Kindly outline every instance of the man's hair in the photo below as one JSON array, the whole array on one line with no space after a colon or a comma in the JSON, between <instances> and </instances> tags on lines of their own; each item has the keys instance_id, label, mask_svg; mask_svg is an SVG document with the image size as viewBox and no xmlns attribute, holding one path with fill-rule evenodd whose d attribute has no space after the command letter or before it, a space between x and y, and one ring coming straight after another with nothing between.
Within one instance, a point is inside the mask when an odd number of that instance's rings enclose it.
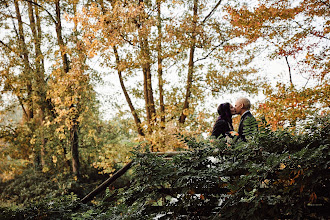
<instances>
[{"instance_id":1,"label":"man's hair","mask_svg":"<svg viewBox=\"0 0 330 220\"><path fill-rule=\"evenodd\" d=\"M242 97L238 99L239 103L243 104L244 105L244 109L245 109L249 110L251 106L251 104L249 100L250 99L244 98L246 97Z\"/></svg>"}]
</instances>

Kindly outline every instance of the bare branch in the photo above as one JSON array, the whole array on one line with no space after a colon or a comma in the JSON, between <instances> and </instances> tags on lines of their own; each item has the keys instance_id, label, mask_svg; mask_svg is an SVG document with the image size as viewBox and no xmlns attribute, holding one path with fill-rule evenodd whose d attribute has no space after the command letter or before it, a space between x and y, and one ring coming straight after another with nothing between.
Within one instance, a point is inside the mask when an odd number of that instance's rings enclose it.
<instances>
[{"instance_id":1,"label":"bare branch","mask_svg":"<svg viewBox=\"0 0 330 220\"><path fill-rule=\"evenodd\" d=\"M193 62L195 63L199 61L207 59L211 54L212 52L221 46L226 42L228 41L223 41L223 42L213 48L207 55L202 58L200 58Z\"/></svg>"},{"instance_id":2,"label":"bare branch","mask_svg":"<svg viewBox=\"0 0 330 220\"><path fill-rule=\"evenodd\" d=\"M208 18L211 17L220 4L221 4L222 0L219 0L218 2L208 15L206 16L202 22L203 23L205 23Z\"/></svg>"},{"instance_id":3,"label":"bare branch","mask_svg":"<svg viewBox=\"0 0 330 220\"><path fill-rule=\"evenodd\" d=\"M24 98L20 97L17 93L16 96L18 99L20 105L21 105L23 112L26 118L27 116L28 118L28 114L24 106L24 102L23 104ZM12 85L8 85L10 86L12 91L17 91L17 89Z\"/></svg>"},{"instance_id":4,"label":"bare branch","mask_svg":"<svg viewBox=\"0 0 330 220\"><path fill-rule=\"evenodd\" d=\"M291 72L291 68L288 61L288 56L285 56L286 61L288 68L289 73L290 81L291 86L293 87L292 77Z\"/></svg>"},{"instance_id":5,"label":"bare branch","mask_svg":"<svg viewBox=\"0 0 330 220\"><path fill-rule=\"evenodd\" d=\"M324 1L320 0L319 2L325 5L330 8L330 4Z\"/></svg>"},{"instance_id":6,"label":"bare branch","mask_svg":"<svg viewBox=\"0 0 330 220\"><path fill-rule=\"evenodd\" d=\"M330 38L324 36L317 33L313 31L309 31L310 33L311 34L317 37L323 38L329 40L330 40ZM294 21L300 28L304 30L309 30L305 28L299 23L300 22Z\"/></svg>"},{"instance_id":7,"label":"bare branch","mask_svg":"<svg viewBox=\"0 0 330 220\"><path fill-rule=\"evenodd\" d=\"M30 0L23 0L25 1L33 4L39 7L45 11L46 11L48 15L49 15L51 19L54 23L55 24L57 24L57 22L49 11L39 4Z\"/></svg>"},{"instance_id":8,"label":"bare branch","mask_svg":"<svg viewBox=\"0 0 330 220\"><path fill-rule=\"evenodd\" d=\"M122 34L120 35L124 41L128 43L132 46L137 46L133 44L130 40L126 39L124 35Z\"/></svg>"},{"instance_id":9,"label":"bare branch","mask_svg":"<svg viewBox=\"0 0 330 220\"><path fill-rule=\"evenodd\" d=\"M2 41L0 39L0 43L5 47L16 54L21 58L23 58L21 54L19 54L16 52L9 46Z\"/></svg>"}]
</instances>

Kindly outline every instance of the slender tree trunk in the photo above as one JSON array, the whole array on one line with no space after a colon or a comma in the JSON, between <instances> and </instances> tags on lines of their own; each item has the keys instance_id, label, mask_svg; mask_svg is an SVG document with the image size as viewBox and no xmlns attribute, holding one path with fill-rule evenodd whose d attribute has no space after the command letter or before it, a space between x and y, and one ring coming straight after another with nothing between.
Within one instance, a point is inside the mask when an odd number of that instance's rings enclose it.
<instances>
[{"instance_id":1,"label":"slender tree trunk","mask_svg":"<svg viewBox=\"0 0 330 220\"><path fill-rule=\"evenodd\" d=\"M34 76L35 74L36 83L34 83L34 91L36 91L37 101L36 103L39 107L39 112L38 116L39 118L38 122L39 122L38 126L42 128L45 116L46 100L46 84L44 80L44 73L43 58L41 50L41 33L40 20L39 16L34 17L34 8L31 2L28 2L28 10L29 14L30 26L34 43L35 51L35 71ZM44 137L43 131L41 129L41 138L40 155L40 159L42 167L46 166L45 158L46 152L45 147L46 141ZM36 19L38 24L38 30L37 28Z\"/></svg>"},{"instance_id":2,"label":"slender tree trunk","mask_svg":"<svg viewBox=\"0 0 330 220\"><path fill-rule=\"evenodd\" d=\"M70 129L70 143L72 158L72 170L73 174L77 176L79 179L80 175L80 171L79 152L79 138L78 133L79 127L79 123L77 120L79 116L77 105L76 107L73 103L70 107L71 112L73 112L71 117L72 123ZM64 73L68 73L70 68L69 61L67 54L65 50L65 47L62 34L61 15L60 0L56 0L55 2L56 12L56 28L57 38L58 44L60 48L61 55L63 66ZM73 97L75 91L71 91ZM79 100L78 103L79 105Z\"/></svg>"},{"instance_id":3,"label":"slender tree trunk","mask_svg":"<svg viewBox=\"0 0 330 220\"><path fill-rule=\"evenodd\" d=\"M18 24L18 36L21 56L23 60L23 64L24 68L23 73L23 78L26 84L26 90L27 98L23 99L21 99L24 106L25 105L26 105L25 112L26 120L27 122L31 122L34 117L33 91L33 74L32 69L30 66L29 58L29 54L25 41L25 36L22 19L19 6L18 0L14 0L15 11ZM41 164L41 159L40 150L35 146L33 146L34 162L34 166L36 170L40 170L42 169ZM29 124L30 129L33 133L35 128L33 124Z\"/></svg>"},{"instance_id":4,"label":"slender tree trunk","mask_svg":"<svg viewBox=\"0 0 330 220\"><path fill-rule=\"evenodd\" d=\"M147 117L148 123L148 133L152 133L153 127L155 123L156 117L155 105L153 95L152 83L151 66L151 58L148 41L146 36L145 35L140 29L143 28L143 24L140 24L139 35L141 48L142 63L142 67L144 78L144 96L145 100ZM140 4L144 4L142 0L140 0Z\"/></svg>"},{"instance_id":5,"label":"slender tree trunk","mask_svg":"<svg viewBox=\"0 0 330 220\"><path fill-rule=\"evenodd\" d=\"M80 104L80 98L78 98L77 103L74 107L73 105L70 107L74 108L73 115L72 124L73 124L70 132L71 142L72 164L72 168L73 174L79 178L80 178L80 170L79 149L79 130L80 126L78 120L81 111ZM74 71L84 72L86 56L85 55L82 51L80 44L76 35L75 35L74 40L76 45L76 49L78 56L78 60L77 58L76 62L80 63L76 65L78 69ZM78 92L79 94L79 90L75 90L71 91L73 98L79 97ZM74 25L74 29L73 32L77 34L77 24L75 21ZM75 15L76 13L76 3L73 3L73 11ZM73 99L72 102L74 103Z\"/></svg>"},{"instance_id":6,"label":"slender tree trunk","mask_svg":"<svg viewBox=\"0 0 330 220\"><path fill-rule=\"evenodd\" d=\"M188 73L187 77L186 88L185 99L182 112L179 121L179 123L184 124L185 121L187 116L187 112L189 109L189 100L191 96L191 91L193 78L194 68L194 55L196 44L196 36L197 18L198 0L194 0L193 13L193 22L191 43L189 56L188 69Z\"/></svg>"},{"instance_id":7,"label":"slender tree trunk","mask_svg":"<svg viewBox=\"0 0 330 220\"><path fill-rule=\"evenodd\" d=\"M118 52L116 46L113 46L113 48L116 60L117 67L117 71L120 83L122 89L126 100L129 106L134 119L135 123L137 127L137 132L138 130L139 135L144 136L144 134L140 119L134 107L127 91L124 83L121 70L119 68L120 60Z\"/></svg>"},{"instance_id":8,"label":"slender tree trunk","mask_svg":"<svg viewBox=\"0 0 330 220\"><path fill-rule=\"evenodd\" d=\"M79 142L78 135L79 121L78 123L75 116L72 122L73 122L72 128L70 130L70 136L71 140L70 141L71 145L72 163L72 171L75 176L80 177L80 171L79 152Z\"/></svg>"},{"instance_id":9,"label":"slender tree trunk","mask_svg":"<svg viewBox=\"0 0 330 220\"><path fill-rule=\"evenodd\" d=\"M61 15L60 2L60 0L56 0L55 2L56 12L56 28L57 38L58 44L60 48L61 55L63 67L64 72L67 73L69 72L69 61L67 55L65 51L64 43L62 35Z\"/></svg>"},{"instance_id":10,"label":"slender tree trunk","mask_svg":"<svg viewBox=\"0 0 330 220\"><path fill-rule=\"evenodd\" d=\"M23 58L24 68L24 77L26 81L27 95L27 105L28 107L26 108L27 114L27 121L31 121L29 120L33 118L33 110L32 89L32 73L29 61L29 55L25 41L24 33L23 24L19 7L18 0L14 0L16 15L18 23L18 36L20 44L21 52Z\"/></svg>"},{"instance_id":11,"label":"slender tree trunk","mask_svg":"<svg viewBox=\"0 0 330 220\"><path fill-rule=\"evenodd\" d=\"M163 61L162 54L162 39L163 37L162 32L161 13L161 4L160 0L157 0L157 17L158 23L157 27L158 31L158 40L157 44L158 60L157 58L158 64L158 78L159 90L160 118L161 120L160 125L161 129L164 129L165 127L165 106L164 102L163 85L163 76L162 59Z\"/></svg>"},{"instance_id":12,"label":"slender tree trunk","mask_svg":"<svg viewBox=\"0 0 330 220\"><path fill-rule=\"evenodd\" d=\"M148 130L147 128L148 133L150 133L152 132L151 123L151 114L148 96L148 92L149 92L147 84L148 84L148 78L147 74L146 69L143 68L143 73L144 85L143 83L144 87L144 92L145 106L147 119L148 125Z\"/></svg>"},{"instance_id":13,"label":"slender tree trunk","mask_svg":"<svg viewBox=\"0 0 330 220\"><path fill-rule=\"evenodd\" d=\"M124 81L122 76L122 72L119 67L120 63L120 59L117 48L116 46L113 46L113 48L115 56L117 68L117 71L121 87L124 94L126 100L128 104L133 117L136 125L138 134L142 136L144 136L145 135L143 129L140 118L139 117L137 113L125 86ZM103 0L100 0L99 4L100 3L103 15L105 14L105 11L104 4ZM114 4L114 1L112 1L111 4Z\"/></svg>"}]
</instances>

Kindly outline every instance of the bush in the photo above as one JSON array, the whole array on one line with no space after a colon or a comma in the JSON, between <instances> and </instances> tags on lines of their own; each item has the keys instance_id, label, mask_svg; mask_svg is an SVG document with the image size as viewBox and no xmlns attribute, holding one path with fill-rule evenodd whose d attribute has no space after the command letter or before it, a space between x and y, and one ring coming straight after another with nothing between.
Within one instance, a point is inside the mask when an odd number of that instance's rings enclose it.
<instances>
[{"instance_id":1,"label":"bush","mask_svg":"<svg viewBox=\"0 0 330 220\"><path fill-rule=\"evenodd\" d=\"M330 217L328 212L329 202L329 143L329 117L315 119L314 123L307 126L303 134L294 134L288 130L271 131L267 125L261 125L258 132L250 137L247 142L236 141L231 145L227 144L224 139L199 141L187 137L185 141L189 147L189 151L176 156L169 160L151 153L141 154L136 152L135 163L131 186L121 192L113 192L109 197L115 207L102 214L110 218L133 219L151 219L157 216L162 219L198 219L202 218L211 219L262 219L319 218Z\"/></svg>"},{"instance_id":2,"label":"bush","mask_svg":"<svg viewBox=\"0 0 330 220\"><path fill-rule=\"evenodd\" d=\"M78 196L74 193L51 198L47 198L24 207L2 208L1 219L135 219L207 219L326 219L330 216L328 210L330 193L329 178L329 130L329 117L318 118L311 124L307 125L302 134L293 134L291 130L283 130L271 131L267 125L261 125L258 132L250 136L247 142L236 140L230 145L224 139L216 140L204 140L198 141L193 138L181 137L188 146L188 150L169 159L164 156L158 156L151 152L141 153L141 149L136 149L130 185L117 189L107 189L105 197L88 206L80 203Z\"/></svg>"}]
</instances>

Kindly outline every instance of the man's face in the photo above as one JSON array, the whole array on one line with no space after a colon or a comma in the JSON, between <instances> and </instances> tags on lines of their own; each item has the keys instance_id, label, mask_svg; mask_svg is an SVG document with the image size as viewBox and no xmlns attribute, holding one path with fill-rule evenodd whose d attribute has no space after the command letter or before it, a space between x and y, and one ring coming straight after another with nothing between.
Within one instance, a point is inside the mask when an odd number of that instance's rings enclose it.
<instances>
[{"instance_id":1,"label":"man's face","mask_svg":"<svg viewBox=\"0 0 330 220\"><path fill-rule=\"evenodd\" d=\"M243 104L238 100L237 102L236 100L235 107L236 114L240 114L243 106Z\"/></svg>"}]
</instances>

